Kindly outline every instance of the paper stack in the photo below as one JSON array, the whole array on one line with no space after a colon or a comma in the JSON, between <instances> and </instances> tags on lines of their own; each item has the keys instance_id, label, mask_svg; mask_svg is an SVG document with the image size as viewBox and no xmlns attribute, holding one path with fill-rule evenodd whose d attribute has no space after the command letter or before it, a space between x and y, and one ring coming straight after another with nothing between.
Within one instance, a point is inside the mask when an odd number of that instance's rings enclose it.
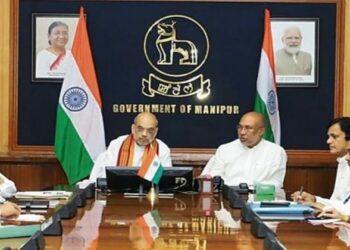
<instances>
[{"instance_id":1,"label":"paper stack","mask_svg":"<svg viewBox=\"0 0 350 250\"><path fill-rule=\"evenodd\" d=\"M25 192L17 192L15 196L18 199L44 199L48 200L53 199L67 199L71 196L72 192L64 191L27 191Z\"/></svg>"}]
</instances>

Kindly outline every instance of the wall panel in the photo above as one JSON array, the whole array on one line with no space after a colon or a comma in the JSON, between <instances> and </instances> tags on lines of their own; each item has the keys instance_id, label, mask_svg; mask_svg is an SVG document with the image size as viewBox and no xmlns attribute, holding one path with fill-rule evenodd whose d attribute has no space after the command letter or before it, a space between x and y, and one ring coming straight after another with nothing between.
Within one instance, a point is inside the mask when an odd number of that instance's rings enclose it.
<instances>
[{"instance_id":1,"label":"wall panel","mask_svg":"<svg viewBox=\"0 0 350 250\"><path fill-rule=\"evenodd\" d=\"M0 171L14 181L20 191L34 190L38 190L52 187L54 185L68 184L64 173L62 169L54 158L42 157L0 157ZM285 190L289 193L300 189L300 186L304 186L305 190L306 191L326 197L330 196L332 192L336 173L335 162L332 164L326 164L323 162L319 162L314 165L322 165L322 167L312 166L303 166L298 164L288 165L284 185ZM203 161L197 159L195 160L184 157L180 158L178 155L173 162L174 165L178 165L195 166L195 175L199 175L203 166Z\"/></svg>"}]
</instances>

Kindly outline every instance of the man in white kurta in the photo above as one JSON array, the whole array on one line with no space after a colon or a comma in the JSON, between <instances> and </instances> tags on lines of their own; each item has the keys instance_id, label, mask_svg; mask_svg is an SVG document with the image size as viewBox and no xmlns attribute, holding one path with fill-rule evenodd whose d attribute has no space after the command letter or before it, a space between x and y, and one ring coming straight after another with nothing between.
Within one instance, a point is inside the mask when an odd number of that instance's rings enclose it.
<instances>
[{"instance_id":1,"label":"man in white kurta","mask_svg":"<svg viewBox=\"0 0 350 250\"><path fill-rule=\"evenodd\" d=\"M334 191L330 199L326 199L318 196L315 196L316 203L312 205L319 209L328 210L333 208L341 214L349 216L350 214L350 155L350 134L349 132L345 138L346 142L346 150L347 154L339 159L339 163ZM350 128L350 122L349 125L349 130Z\"/></svg>"},{"instance_id":2,"label":"man in white kurta","mask_svg":"<svg viewBox=\"0 0 350 250\"><path fill-rule=\"evenodd\" d=\"M247 147L238 139L234 141L220 146L217 150L215 155L208 163L201 175L221 176L223 179L225 184L231 186L236 186L242 183L246 183L249 185L253 185L258 183L273 184L278 188L282 188L286 169L286 152L279 146L263 139L262 138L258 144L251 148Z\"/></svg>"},{"instance_id":3,"label":"man in white kurta","mask_svg":"<svg viewBox=\"0 0 350 250\"><path fill-rule=\"evenodd\" d=\"M169 147L163 142L156 138L158 130L158 122L154 114L148 112L144 112L139 114L135 117L134 122L131 127L131 134L127 135L121 136L111 142L107 150L99 155L94 165L88 182L95 182L98 177L106 177L105 168L107 166L127 166L140 167L143 159L149 148L152 147L157 152L160 162L163 167L171 167L172 164Z\"/></svg>"},{"instance_id":4,"label":"man in white kurta","mask_svg":"<svg viewBox=\"0 0 350 250\"><path fill-rule=\"evenodd\" d=\"M10 180L6 177L0 173L0 202L2 202L7 198L11 197L17 192L16 187L13 181Z\"/></svg>"},{"instance_id":5,"label":"man in white kurta","mask_svg":"<svg viewBox=\"0 0 350 250\"><path fill-rule=\"evenodd\" d=\"M10 180L6 177L0 173L0 213L1 211L0 217L16 217L20 215L21 211L21 209L14 203L6 201L5 198L7 198L11 197L17 192L16 187L13 181Z\"/></svg>"},{"instance_id":6,"label":"man in white kurta","mask_svg":"<svg viewBox=\"0 0 350 250\"><path fill-rule=\"evenodd\" d=\"M262 138L265 128L264 118L261 114L254 112L249 112L242 117L237 128L239 138L232 142L221 145L217 150L215 154L209 161L205 167L201 175L219 176L223 179L225 184L231 186L235 186L241 183L247 183L248 185L261 184L274 184L277 188L281 188L285 177L287 156L285 150L278 145L265 140Z\"/></svg>"},{"instance_id":7,"label":"man in white kurta","mask_svg":"<svg viewBox=\"0 0 350 250\"><path fill-rule=\"evenodd\" d=\"M129 135L123 135L114 140L112 140L106 151L99 155L93 167L93 169L90 175L90 181L95 182L98 177L106 178L105 167L108 166L115 166L117 161L117 156L119 155L119 151L123 142ZM158 156L163 167L168 167L172 166L172 162L170 154L170 149L165 143L158 139L156 139L158 143L159 147L159 154ZM142 161L142 157L146 146L141 146L135 143L134 154L132 166L141 166Z\"/></svg>"},{"instance_id":8,"label":"man in white kurta","mask_svg":"<svg viewBox=\"0 0 350 250\"><path fill-rule=\"evenodd\" d=\"M315 196L316 202L322 203L323 204L327 206L336 207L337 207L345 213L344 209L349 211L345 214L350 214L350 203L349 199L347 200L350 194L350 167L347 162L346 159L347 155L337 159L338 163L337 173L336 176L336 180L332 196L331 195L330 199L323 198L319 196ZM349 206L347 207L349 208L344 208L343 205Z\"/></svg>"}]
</instances>

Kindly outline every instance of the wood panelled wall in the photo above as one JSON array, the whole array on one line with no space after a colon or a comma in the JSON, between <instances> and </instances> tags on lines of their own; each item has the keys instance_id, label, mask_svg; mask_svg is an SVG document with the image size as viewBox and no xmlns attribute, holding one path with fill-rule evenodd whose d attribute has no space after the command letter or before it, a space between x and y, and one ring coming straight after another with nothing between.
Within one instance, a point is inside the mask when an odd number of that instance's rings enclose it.
<instances>
[{"instance_id":1,"label":"wood panelled wall","mask_svg":"<svg viewBox=\"0 0 350 250\"><path fill-rule=\"evenodd\" d=\"M11 72L10 61L11 63L10 56L10 17L11 13L10 8L10 0L1 0L0 3L0 112L1 116L0 123L0 153L8 153L9 143L8 139L9 131L9 106L10 100L9 96L10 90L10 80Z\"/></svg>"},{"instance_id":2,"label":"wood panelled wall","mask_svg":"<svg viewBox=\"0 0 350 250\"><path fill-rule=\"evenodd\" d=\"M0 156L0 171L14 181L19 191L38 190L52 187L53 185L68 184L63 170L54 157L50 156L29 156L25 157L21 156ZM288 164L286 176L284 183L285 190L289 192L299 190L300 186L304 186L306 191L326 197L330 196L334 185L336 169L336 163L335 159L329 163L332 156L330 158L324 159L319 159L319 161L314 161L313 165L306 166L302 164L303 159L293 160ZM195 176L200 174L202 168L205 164L209 155L191 157L177 152L172 154L174 165L178 165L195 166Z\"/></svg>"},{"instance_id":3,"label":"wood panelled wall","mask_svg":"<svg viewBox=\"0 0 350 250\"><path fill-rule=\"evenodd\" d=\"M67 184L65 175L55 158L52 154L44 155L10 155L9 136L9 122L11 117L10 110L10 89L12 85L16 68L10 55L16 34L14 34L15 29L10 22L12 15L14 15L13 4L14 0L0 0L0 112L1 116L0 123L0 171L11 179L15 181L19 190L35 190L49 187L58 184ZM298 152L288 152L289 161L288 162L287 173L284 184L287 191L291 191L299 189L302 184L305 188L305 190L325 196L329 196L333 188L336 169L336 162L334 158L326 156L327 159L322 159L324 152L320 154L321 159L317 159L317 153L303 154L298 155ZM344 0L345 12L343 25L340 29L343 37L340 42L344 47L344 52L342 53L343 61L341 66L344 85L342 97L343 101L342 108L342 115L350 115L350 9L350 0ZM173 152L174 164L179 165L188 165L197 166L197 175L200 171L201 167L205 165L208 155L203 158L192 155L184 155L177 152ZM310 161L310 157L314 157L314 159ZM304 162L308 162L305 166Z\"/></svg>"}]
</instances>

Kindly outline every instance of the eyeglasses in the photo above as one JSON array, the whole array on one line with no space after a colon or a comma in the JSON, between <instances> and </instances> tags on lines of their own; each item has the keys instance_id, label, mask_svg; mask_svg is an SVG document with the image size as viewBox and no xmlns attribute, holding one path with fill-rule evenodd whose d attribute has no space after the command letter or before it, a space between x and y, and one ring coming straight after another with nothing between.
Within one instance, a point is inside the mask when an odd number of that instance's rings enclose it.
<instances>
[{"instance_id":1,"label":"eyeglasses","mask_svg":"<svg viewBox=\"0 0 350 250\"><path fill-rule=\"evenodd\" d=\"M242 131L243 130L247 131L251 131L255 129L255 127L250 126L246 125L248 126L237 125L237 130Z\"/></svg>"},{"instance_id":2,"label":"eyeglasses","mask_svg":"<svg viewBox=\"0 0 350 250\"><path fill-rule=\"evenodd\" d=\"M144 133L145 130L146 132L146 134L150 135L154 135L156 131L157 128L145 128L139 125L136 125L135 123L136 129L136 131L139 133Z\"/></svg>"}]
</instances>

